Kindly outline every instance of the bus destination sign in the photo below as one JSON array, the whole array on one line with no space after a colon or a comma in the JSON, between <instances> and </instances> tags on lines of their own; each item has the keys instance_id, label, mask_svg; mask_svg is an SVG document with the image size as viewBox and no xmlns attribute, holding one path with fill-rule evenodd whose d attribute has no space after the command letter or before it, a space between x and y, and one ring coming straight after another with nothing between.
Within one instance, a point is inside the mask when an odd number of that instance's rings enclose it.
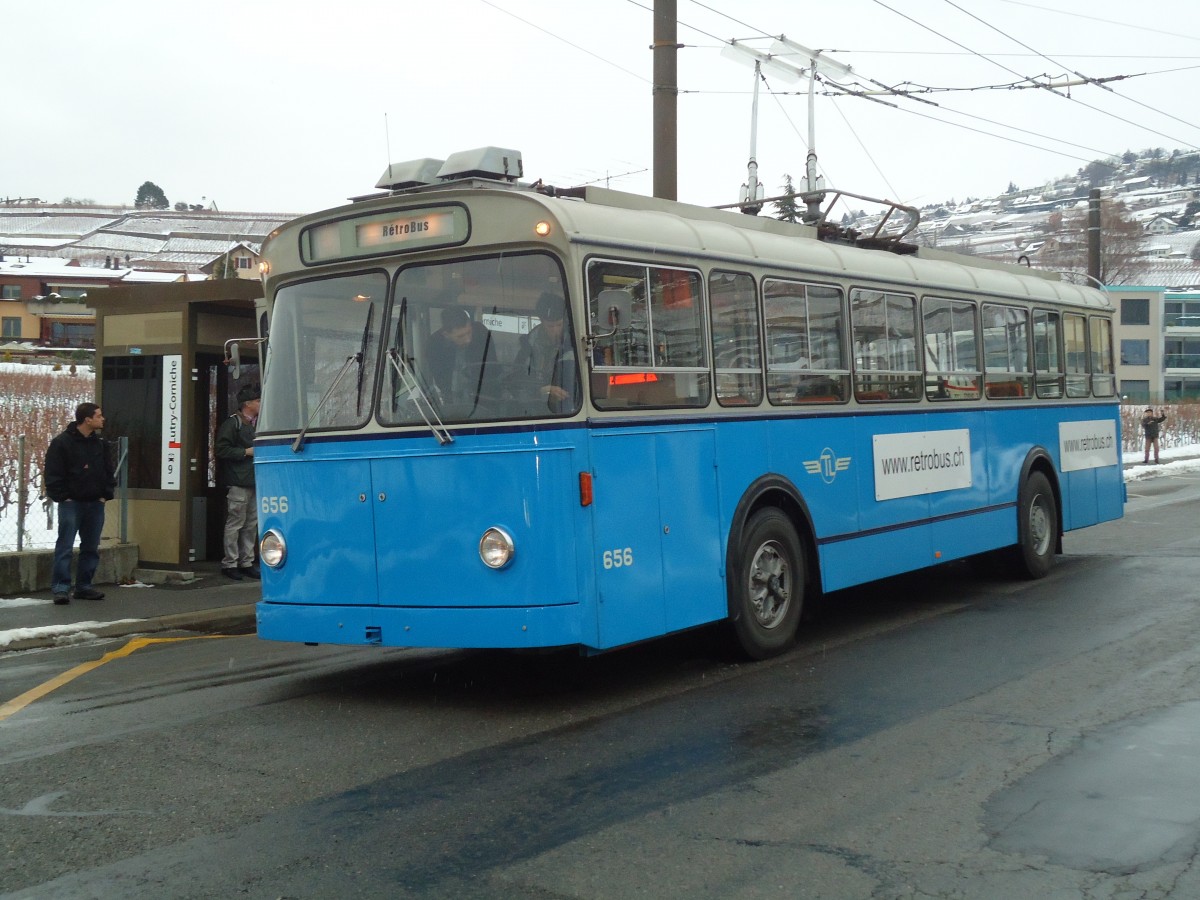
<instances>
[{"instance_id":1,"label":"bus destination sign","mask_svg":"<svg viewBox=\"0 0 1200 900\"><path fill-rule=\"evenodd\" d=\"M441 238L454 234L453 212L442 210L393 218L383 221L374 221L356 226L356 245L361 248L390 248L424 238Z\"/></svg>"},{"instance_id":2,"label":"bus destination sign","mask_svg":"<svg viewBox=\"0 0 1200 900\"><path fill-rule=\"evenodd\" d=\"M467 241L469 231L467 210L456 203L432 208L384 212L366 216L355 216L310 227L302 233L301 247L303 262L310 264L459 244Z\"/></svg>"}]
</instances>

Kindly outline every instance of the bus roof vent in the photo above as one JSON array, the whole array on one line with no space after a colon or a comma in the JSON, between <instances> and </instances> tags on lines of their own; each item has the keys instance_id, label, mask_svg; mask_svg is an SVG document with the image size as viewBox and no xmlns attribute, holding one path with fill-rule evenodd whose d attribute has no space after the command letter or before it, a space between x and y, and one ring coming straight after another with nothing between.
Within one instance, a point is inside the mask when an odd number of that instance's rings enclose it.
<instances>
[{"instance_id":1,"label":"bus roof vent","mask_svg":"<svg viewBox=\"0 0 1200 900\"><path fill-rule=\"evenodd\" d=\"M437 174L441 180L453 180L471 178L503 179L511 182L523 177L523 160L519 151L494 147L485 147L472 150L458 152L450 155Z\"/></svg>"},{"instance_id":2,"label":"bus roof vent","mask_svg":"<svg viewBox=\"0 0 1200 900\"><path fill-rule=\"evenodd\" d=\"M437 183L439 171L443 165L443 160L427 158L390 164L380 177L376 185L377 188L393 191Z\"/></svg>"}]
</instances>

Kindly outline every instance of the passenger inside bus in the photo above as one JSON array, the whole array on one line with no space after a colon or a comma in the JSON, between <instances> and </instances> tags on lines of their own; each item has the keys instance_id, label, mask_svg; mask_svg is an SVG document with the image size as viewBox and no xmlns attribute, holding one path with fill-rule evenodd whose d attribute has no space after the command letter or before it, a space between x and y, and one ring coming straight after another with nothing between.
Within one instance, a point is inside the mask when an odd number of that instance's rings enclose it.
<instances>
[{"instance_id":1,"label":"passenger inside bus","mask_svg":"<svg viewBox=\"0 0 1200 900\"><path fill-rule=\"evenodd\" d=\"M571 334L565 323L564 299L560 296L546 291L538 298L536 313L539 323L526 335L522 336L513 367L514 378L518 389L526 399L534 401L534 409L542 405L552 413L569 412L576 404L577 379L575 375L576 365Z\"/></svg>"},{"instance_id":2,"label":"passenger inside bus","mask_svg":"<svg viewBox=\"0 0 1200 900\"><path fill-rule=\"evenodd\" d=\"M427 369L433 380L435 388L444 403L454 405L466 404L473 405L478 401L482 386L491 375L490 370L496 362L495 348L490 330L481 323L474 321L466 309L457 306L445 308L441 314L441 328L429 338Z\"/></svg>"}]
</instances>

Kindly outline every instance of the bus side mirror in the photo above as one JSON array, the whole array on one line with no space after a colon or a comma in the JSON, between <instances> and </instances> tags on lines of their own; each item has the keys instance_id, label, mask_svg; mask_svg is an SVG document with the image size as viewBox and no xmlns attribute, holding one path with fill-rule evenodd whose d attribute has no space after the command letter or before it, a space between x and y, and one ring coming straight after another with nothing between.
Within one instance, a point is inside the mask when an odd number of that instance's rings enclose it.
<instances>
[{"instance_id":1,"label":"bus side mirror","mask_svg":"<svg viewBox=\"0 0 1200 900\"><path fill-rule=\"evenodd\" d=\"M225 352L226 362L230 369L230 374L234 380L240 378L241 373L240 348L237 339L225 342Z\"/></svg>"},{"instance_id":2,"label":"bus side mirror","mask_svg":"<svg viewBox=\"0 0 1200 900\"><path fill-rule=\"evenodd\" d=\"M614 336L621 327L629 328L632 317L632 294L626 289L608 289L600 292L596 298L594 310L591 317L591 340ZM596 331L597 325L607 325L609 330L603 333Z\"/></svg>"}]
</instances>

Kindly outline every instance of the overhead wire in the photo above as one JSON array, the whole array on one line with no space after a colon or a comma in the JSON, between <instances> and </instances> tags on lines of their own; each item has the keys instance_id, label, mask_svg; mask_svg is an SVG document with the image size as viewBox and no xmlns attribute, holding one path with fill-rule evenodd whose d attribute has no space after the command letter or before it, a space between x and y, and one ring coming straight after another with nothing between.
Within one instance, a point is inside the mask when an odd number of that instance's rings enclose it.
<instances>
[{"instance_id":1,"label":"overhead wire","mask_svg":"<svg viewBox=\"0 0 1200 900\"><path fill-rule=\"evenodd\" d=\"M1003 63L989 57L944 34L936 29L894 8L881 0L872 0L875 4L912 23L992 64L1016 75L1023 80L1032 80ZM1072 101L1092 110L1132 126L1193 148L1193 143L1166 134L1108 111L1099 108L1057 90L1047 84L1046 91ZM950 4L950 0L944 1Z\"/></svg>"},{"instance_id":2,"label":"overhead wire","mask_svg":"<svg viewBox=\"0 0 1200 900\"><path fill-rule=\"evenodd\" d=\"M1014 138L958 123L927 114L916 113L912 110L901 107L896 107L899 111L913 113L921 117L953 127L962 128L972 132L1028 147L1086 163L1094 161L1046 147L1040 147L1034 144ZM1099 153L1110 157L1115 155L1105 151L1076 144L1070 141L1056 138L1052 136L1014 126L966 113L939 105L938 108L943 109L950 113L986 122L993 125L1048 140L1068 146L1073 146L1090 152ZM700 0L689 0L694 4L734 22L744 28L756 32L764 37L776 37L763 30L727 14ZM839 114L850 129L855 139L862 146L873 166L893 193L897 193L881 170L878 164L865 147L842 110L835 105ZM920 102L929 102L901 90L896 90L891 86L885 85L873 79L866 78L865 80L883 89L893 91L896 95ZM860 91L854 91L842 85L839 85L827 78L822 78L823 83L830 84L846 94L856 96L862 99L867 99L878 100ZM959 46L967 53L974 56L980 56L977 52L968 47L942 35L938 35ZM1008 70L1018 77L1022 83L1034 82L1029 77L1015 70ZM1027 48L1035 55L1042 56L1031 48ZM799 133L789 118L789 124Z\"/></svg>"},{"instance_id":3,"label":"overhead wire","mask_svg":"<svg viewBox=\"0 0 1200 900\"><path fill-rule=\"evenodd\" d=\"M899 198L900 194L891 183L887 176L877 163L874 156L860 137L850 121L838 104L835 101L832 105L839 115L890 192L892 196Z\"/></svg>"},{"instance_id":4,"label":"overhead wire","mask_svg":"<svg viewBox=\"0 0 1200 900\"><path fill-rule=\"evenodd\" d=\"M1002 122L959 110L939 104L938 109L960 116L1044 139L1101 155L1107 157L1113 157L1120 154L1080 144ZM829 92L826 96L859 96L851 91L843 90L838 92ZM935 121L939 121L952 127L961 127L957 123L930 116L926 117ZM991 134L980 129L970 129L978 133ZM992 135L1002 140L1008 140L1002 135ZM907 108L897 107L902 112L910 112ZM1056 153L1052 148L1044 148L1047 152ZM1079 158L1063 153L1070 158Z\"/></svg>"},{"instance_id":5,"label":"overhead wire","mask_svg":"<svg viewBox=\"0 0 1200 900\"><path fill-rule=\"evenodd\" d=\"M1085 19L1112 25L1116 25L1124 29L1145 31L1151 33L1200 42L1200 37L1186 35L1173 31L1166 31L1141 25L1123 22L1087 15L1076 10L1062 10L1042 5L1016 0L999 0L1002 2L1033 9L1043 12L1055 13L1075 19Z\"/></svg>"},{"instance_id":6,"label":"overhead wire","mask_svg":"<svg viewBox=\"0 0 1200 900\"><path fill-rule=\"evenodd\" d=\"M1055 65L1060 65L1068 69L1064 64L1036 50L1027 44L989 22L962 7L953 0L943 0L949 5L1026 49L1037 54ZM1195 127L1194 123L1185 120L1177 116L1155 108L1141 101L1127 97L1106 86L1099 81L1083 74L1077 70L1070 70L1077 76L1105 89L1126 100L1158 114L1174 120L1190 127ZM1168 135L1159 135L1179 142L1179 138L1172 138ZM1087 107L1102 112L1104 111L1085 103ZM1191 143L1182 142L1195 149L1200 149Z\"/></svg>"},{"instance_id":7,"label":"overhead wire","mask_svg":"<svg viewBox=\"0 0 1200 900\"><path fill-rule=\"evenodd\" d=\"M502 7L488 0L480 0L478 1L533 28L606 64L647 83L652 83L651 79L630 70L561 36Z\"/></svg>"},{"instance_id":8,"label":"overhead wire","mask_svg":"<svg viewBox=\"0 0 1200 900\"><path fill-rule=\"evenodd\" d=\"M1061 92L997 61L996 56L1023 56L1023 54L983 54L890 6L880 0L872 0L878 5L903 18L931 32L940 38L960 48L964 54L974 56L1006 70L1017 77L1018 82L1007 87L1036 87L1075 101L1083 106L1135 127L1190 147L1195 145L1181 139L1158 131L1110 112L1095 107ZM898 97L935 106L951 114L976 120L1064 145L1112 157L1116 155L1048 135L967 113L937 104L914 95L925 90L927 86L919 86L920 90L905 89L903 85L887 85L856 73L857 78L881 88ZM934 116L886 102L901 112L906 112L953 127L961 128L975 133L1083 162L1095 162L1071 154ZM650 79L628 69L539 25L509 11L490 0L480 0L485 4L577 50L644 82L652 83ZM839 94L881 102L879 98L855 87L836 83L824 76L818 75L816 80L831 87L830 97ZM766 38L778 37L699 0L690 0L693 4ZM1032 55L1045 59L1070 71L1083 80L1103 86L1100 79L1093 79L1036 50L988 23L983 23L1030 51ZM723 38L689 22L678 20L679 25L711 40L722 46L727 46L732 43L732 39ZM783 108L779 98L795 92L782 92L770 90L768 85L768 89L807 151L807 144L799 130ZM834 103L835 107L860 145L866 151L865 147L842 110ZM1004 0L1019 5L1050 12L1063 12L1013 0ZM1147 109L1174 118L1178 118L1133 99L1116 94L1125 99L1143 106ZM878 164L868 153L868 158L890 189L894 191ZM654 9L636 0L625 0L631 4L652 13ZM1141 73L1146 74L1162 74L1199 68L1188 66L1157 73ZM736 93L690 90L680 90L680 94L695 93ZM949 0L944 1L973 18L978 18ZM1095 17L1083 16L1111 24L1123 24ZM901 53L906 51L862 51L860 52ZM1196 57L1177 57L1183 59L1192 59ZM1185 124L1192 124L1180 119L1176 119ZM951 55L949 51L938 55ZM1161 59L1175 57L1155 57ZM1141 29L1151 31L1156 29Z\"/></svg>"},{"instance_id":9,"label":"overhead wire","mask_svg":"<svg viewBox=\"0 0 1200 900\"><path fill-rule=\"evenodd\" d=\"M964 51L913 50L865 48L847 48L838 52L873 55L947 56L975 56L977 53ZM1057 53L1059 58L1111 59L1200 60L1200 56L1193 55L1127 54L1099 53ZM1042 55L1037 53L996 52L986 54L990 57L1015 57L1022 58Z\"/></svg>"}]
</instances>

